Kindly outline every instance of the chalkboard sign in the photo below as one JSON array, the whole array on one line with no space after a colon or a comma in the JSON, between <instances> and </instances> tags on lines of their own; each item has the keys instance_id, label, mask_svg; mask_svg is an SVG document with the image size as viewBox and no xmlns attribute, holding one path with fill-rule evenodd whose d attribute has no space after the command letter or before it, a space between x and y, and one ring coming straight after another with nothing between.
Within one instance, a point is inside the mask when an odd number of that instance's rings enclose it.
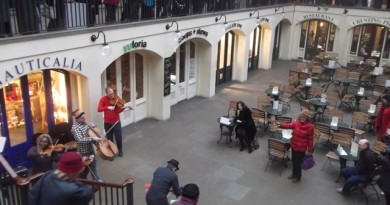
<instances>
[{"instance_id":1,"label":"chalkboard sign","mask_svg":"<svg viewBox=\"0 0 390 205\"><path fill-rule=\"evenodd\" d=\"M170 72L172 64L171 59L171 57L169 57L164 59L164 96L166 96L170 94Z\"/></svg>"}]
</instances>

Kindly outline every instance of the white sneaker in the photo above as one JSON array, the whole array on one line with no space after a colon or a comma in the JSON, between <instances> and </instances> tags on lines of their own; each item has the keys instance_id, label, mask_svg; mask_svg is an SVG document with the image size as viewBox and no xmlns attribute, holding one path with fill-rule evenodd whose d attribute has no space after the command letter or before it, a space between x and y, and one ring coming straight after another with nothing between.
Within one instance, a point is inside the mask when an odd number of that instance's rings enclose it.
<instances>
[{"instance_id":1,"label":"white sneaker","mask_svg":"<svg viewBox=\"0 0 390 205\"><path fill-rule=\"evenodd\" d=\"M380 195L384 196L386 194L382 191L381 190Z\"/></svg>"}]
</instances>

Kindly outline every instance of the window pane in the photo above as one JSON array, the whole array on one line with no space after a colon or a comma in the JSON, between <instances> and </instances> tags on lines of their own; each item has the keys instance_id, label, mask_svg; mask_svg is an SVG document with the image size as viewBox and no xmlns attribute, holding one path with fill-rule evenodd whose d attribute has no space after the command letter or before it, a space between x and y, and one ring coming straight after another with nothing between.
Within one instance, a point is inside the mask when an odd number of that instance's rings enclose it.
<instances>
[{"instance_id":1,"label":"window pane","mask_svg":"<svg viewBox=\"0 0 390 205\"><path fill-rule=\"evenodd\" d=\"M258 56L260 41L260 37L261 27L257 27L255 31L256 33L255 46L254 50L255 48L255 51L254 56Z\"/></svg>"},{"instance_id":2,"label":"window pane","mask_svg":"<svg viewBox=\"0 0 390 205\"><path fill-rule=\"evenodd\" d=\"M387 30L385 41L383 52L383 54L382 58L387 58L387 59L389 58L390 44L390 28L388 29Z\"/></svg>"},{"instance_id":3,"label":"window pane","mask_svg":"<svg viewBox=\"0 0 390 205\"><path fill-rule=\"evenodd\" d=\"M181 83L185 81L185 77L186 63L186 45L188 44L184 43L180 46L180 70L179 75L180 73L179 83Z\"/></svg>"},{"instance_id":4,"label":"window pane","mask_svg":"<svg viewBox=\"0 0 390 205\"><path fill-rule=\"evenodd\" d=\"M32 115L33 127L34 133L42 133L47 132L46 106L45 95L43 81L43 77L42 72L36 72L28 75L28 83L30 102L31 111Z\"/></svg>"},{"instance_id":5,"label":"window pane","mask_svg":"<svg viewBox=\"0 0 390 205\"><path fill-rule=\"evenodd\" d=\"M26 141L25 118L24 113L24 109L20 81L19 79L10 82L2 89L4 93L5 98L5 102L6 118L8 126L10 141L11 146L19 144Z\"/></svg>"},{"instance_id":6,"label":"window pane","mask_svg":"<svg viewBox=\"0 0 390 205\"><path fill-rule=\"evenodd\" d=\"M358 26L354 28L353 32L353 36L352 41L350 54L355 54L356 56L357 52L358 44L360 32L361 26Z\"/></svg>"},{"instance_id":7,"label":"window pane","mask_svg":"<svg viewBox=\"0 0 390 205\"><path fill-rule=\"evenodd\" d=\"M121 56L121 76L122 90L118 91L119 93L117 93L119 96L121 94L121 98L125 100L125 102L129 102L130 101L131 91L131 87L130 68L130 56L129 54L125 54ZM122 94L120 93L120 92L122 92ZM122 91L123 89L123 92Z\"/></svg>"},{"instance_id":8,"label":"window pane","mask_svg":"<svg viewBox=\"0 0 390 205\"><path fill-rule=\"evenodd\" d=\"M113 61L108 67L106 70L106 78L107 86L112 88L115 93L117 92L116 75L116 68L115 61Z\"/></svg>"},{"instance_id":9,"label":"window pane","mask_svg":"<svg viewBox=\"0 0 390 205\"><path fill-rule=\"evenodd\" d=\"M336 26L334 24L330 24L330 31L328 44L327 51L333 51L333 50L335 35Z\"/></svg>"},{"instance_id":10,"label":"window pane","mask_svg":"<svg viewBox=\"0 0 390 205\"><path fill-rule=\"evenodd\" d=\"M232 58L232 45L234 36L230 33L228 33L228 37L227 41L228 39L227 50L227 54L226 63L227 61L226 66L228 66L226 67L231 66Z\"/></svg>"},{"instance_id":11,"label":"window pane","mask_svg":"<svg viewBox=\"0 0 390 205\"><path fill-rule=\"evenodd\" d=\"M135 54L136 66L136 99L139 99L144 97L144 73L143 60L143 56L137 53Z\"/></svg>"},{"instance_id":12,"label":"window pane","mask_svg":"<svg viewBox=\"0 0 390 205\"><path fill-rule=\"evenodd\" d=\"M219 64L218 68L220 69L224 68L225 51L225 45L226 35L225 35L221 38L220 42L219 55Z\"/></svg>"},{"instance_id":13,"label":"window pane","mask_svg":"<svg viewBox=\"0 0 390 205\"><path fill-rule=\"evenodd\" d=\"M189 71L189 80L194 80L195 78L195 64L196 60L195 55L195 50L196 44L190 41L190 54Z\"/></svg>"},{"instance_id":14,"label":"window pane","mask_svg":"<svg viewBox=\"0 0 390 205\"><path fill-rule=\"evenodd\" d=\"M171 73L170 77L171 83L171 85L175 85L176 83L176 79L177 81L176 76L176 52L174 52L171 57L172 66L171 67L170 73Z\"/></svg>"},{"instance_id":15,"label":"window pane","mask_svg":"<svg viewBox=\"0 0 390 205\"><path fill-rule=\"evenodd\" d=\"M301 30L301 34L299 46L300 48L304 48L305 47L305 43L307 30L308 22L306 21L302 23Z\"/></svg>"},{"instance_id":16,"label":"window pane","mask_svg":"<svg viewBox=\"0 0 390 205\"><path fill-rule=\"evenodd\" d=\"M51 72L52 84L52 91L54 119L55 119L55 124L58 124L62 122L68 122L67 98L66 94L67 94L65 79L65 75L63 73L54 71L49 71Z\"/></svg>"}]
</instances>

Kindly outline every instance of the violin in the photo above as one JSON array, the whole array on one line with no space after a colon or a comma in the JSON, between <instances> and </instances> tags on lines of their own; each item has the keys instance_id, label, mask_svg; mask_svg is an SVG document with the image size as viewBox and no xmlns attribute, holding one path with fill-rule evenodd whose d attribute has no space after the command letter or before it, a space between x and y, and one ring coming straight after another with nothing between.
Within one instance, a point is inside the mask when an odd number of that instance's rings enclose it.
<instances>
[{"instance_id":1,"label":"violin","mask_svg":"<svg viewBox=\"0 0 390 205\"><path fill-rule=\"evenodd\" d=\"M116 107L123 108L124 104L125 106L126 101L118 96L116 95L115 94L114 98L110 99L109 101L110 105Z\"/></svg>"},{"instance_id":2,"label":"violin","mask_svg":"<svg viewBox=\"0 0 390 205\"><path fill-rule=\"evenodd\" d=\"M45 147L47 148L43 150L43 154L47 155L48 156L52 156L50 155L54 152L57 153L61 153L66 151L67 149L68 148L64 145L62 144L58 144L54 145L52 144Z\"/></svg>"}]
</instances>

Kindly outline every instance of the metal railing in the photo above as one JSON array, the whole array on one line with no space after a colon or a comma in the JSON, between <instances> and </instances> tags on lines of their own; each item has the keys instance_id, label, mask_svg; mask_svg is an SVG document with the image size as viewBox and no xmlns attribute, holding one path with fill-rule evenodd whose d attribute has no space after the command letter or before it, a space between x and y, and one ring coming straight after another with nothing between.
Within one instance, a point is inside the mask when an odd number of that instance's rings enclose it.
<instances>
[{"instance_id":1,"label":"metal railing","mask_svg":"<svg viewBox=\"0 0 390 205\"><path fill-rule=\"evenodd\" d=\"M333 0L247 0L120 0L118 5L113 5L102 3L102 0L31 0L27 1L23 0L0 0L0 38L39 33L44 32L58 31L77 28L80 29L97 25L115 24L141 21L146 20L211 13L215 12L236 10L245 8L249 8L269 6L278 6L291 4L295 4L315 6L320 6L365 7L377 9L389 9L389 3L385 4L385 0L376 0L370 5L365 5L365 1L347 0L349 1Z\"/></svg>"},{"instance_id":2,"label":"metal railing","mask_svg":"<svg viewBox=\"0 0 390 205\"><path fill-rule=\"evenodd\" d=\"M128 178L121 184L116 184L100 182L82 179L77 179L84 183L92 186L96 192L93 198L89 204L94 205L134 205L133 192L133 179ZM30 177L23 181L29 183L22 183L4 174L0 180L0 205L28 205L28 192L33 183L39 179L44 173L40 173Z\"/></svg>"}]
</instances>

